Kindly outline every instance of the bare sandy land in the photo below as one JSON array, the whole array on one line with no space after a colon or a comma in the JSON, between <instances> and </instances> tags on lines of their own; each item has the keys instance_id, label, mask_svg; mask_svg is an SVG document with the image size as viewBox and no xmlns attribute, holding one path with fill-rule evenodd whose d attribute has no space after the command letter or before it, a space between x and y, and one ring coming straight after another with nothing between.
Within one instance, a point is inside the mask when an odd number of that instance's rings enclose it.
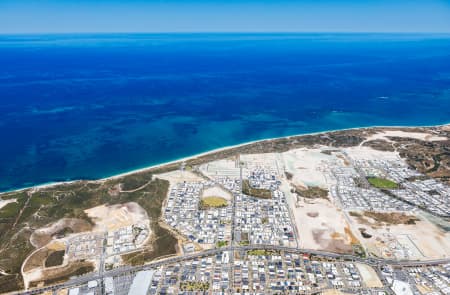
<instances>
[{"instance_id":1,"label":"bare sandy land","mask_svg":"<svg viewBox=\"0 0 450 295\"><path fill-rule=\"evenodd\" d=\"M403 162L405 160L402 160L397 152L383 151L376 150L366 146L356 146L354 147L345 148L342 150L347 153L350 158L357 160L376 160L380 159L391 160L398 160Z\"/></svg>"},{"instance_id":2,"label":"bare sandy land","mask_svg":"<svg viewBox=\"0 0 450 295\"><path fill-rule=\"evenodd\" d=\"M372 135L368 137L363 141L361 142L359 146L361 146L365 143L369 141L378 140L384 140L384 141L392 143L393 141L388 137L394 137L407 138L416 139L424 141L437 141L446 140L449 138L434 135L429 133L419 132L408 132L397 130L385 130L387 131L377 133Z\"/></svg>"},{"instance_id":3,"label":"bare sandy land","mask_svg":"<svg viewBox=\"0 0 450 295\"><path fill-rule=\"evenodd\" d=\"M268 170L272 170L274 172L278 175L282 174L283 172L281 157L280 153L266 153L262 154L244 154L240 156L240 161L244 163L244 167L248 170L252 170L256 168L264 168Z\"/></svg>"},{"instance_id":4,"label":"bare sandy land","mask_svg":"<svg viewBox=\"0 0 450 295\"><path fill-rule=\"evenodd\" d=\"M46 248L50 249L51 250L58 251L65 250L66 246L63 242L59 240L55 240L47 245Z\"/></svg>"},{"instance_id":5,"label":"bare sandy land","mask_svg":"<svg viewBox=\"0 0 450 295\"><path fill-rule=\"evenodd\" d=\"M199 170L205 175L211 178L221 177L225 177L236 178L240 176L240 169L237 163L237 158L228 158L226 159L218 160L200 165Z\"/></svg>"},{"instance_id":6,"label":"bare sandy land","mask_svg":"<svg viewBox=\"0 0 450 295\"><path fill-rule=\"evenodd\" d=\"M185 181L188 182L197 182L205 180L201 177L189 171L183 171L178 170L169 172L166 173L154 175L158 178L163 179L168 181L172 184L181 183Z\"/></svg>"},{"instance_id":7,"label":"bare sandy land","mask_svg":"<svg viewBox=\"0 0 450 295\"><path fill-rule=\"evenodd\" d=\"M408 132L397 130L386 130L386 131L372 135L365 140L367 141L381 139L388 141L390 140L386 137L395 137L410 138L417 139L425 141L436 141L447 140L447 138L434 135L429 133L415 132Z\"/></svg>"},{"instance_id":8,"label":"bare sandy land","mask_svg":"<svg viewBox=\"0 0 450 295\"><path fill-rule=\"evenodd\" d=\"M333 155L327 155L322 153L320 149L305 149L295 149L282 153L282 158L284 162L284 166L287 171L293 174L292 182L296 185L307 186L314 186L327 187L327 182L322 172L319 171L318 168L322 162L330 161L333 159L338 159Z\"/></svg>"},{"instance_id":9,"label":"bare sandy land","mask_svg":"<svg viewBox=\"0 0 450 295\"><path fill-rule=\"evenodd\" d=\"M63 218L45 227L37 229L33 233L30 237L30 242L34 247L39 248L45 245L51 241L53 235L66 228L70 228L74 233L88 231L92 229L92 226L86 221L81 219L69 218Z\"/></svg>"},{"instance_id":10,"label":"bare sandy land","mask_svg":"<svg viewBox=\"0 0 450 295\"><path fill-rule=\"evenodd\" d=\"M7 204L16 202L16 199L10 199L4 200L0 199L0 209L7 205Z\"/></svg>"},{"instance_id":11,"label":"bare sandy land","mask_svg":"<svg viewBox=\"0 0 450 295\"><path fill-rule=\"evenodd\" d=\"M361 277L366 287L373 288L379 288L383 287L383 285L375 270L370 266L365 264L357 263L356 266L358 269L361 275Z\"/></svg>"},{"instance_id":12,"label":"bare sandy land","mask_svg":"<svg viewBox=\"0 0 450 295\"><path fill-rule=\"evenodd\" d=\"M65 250L66 246L65 243L59 240L54 240L44 247L37 249L27 257L27 259L23 262L22 266L21 271L24 281L25 288L28 288L30 282L39 280L43 277L45 270L44 264L47 257L47 253L45 249L53 250L54 251L58 251ZM37 253L44 251L45 255L36 257L37 260L30 265L28 264L33 255ZM65 260L62 265L57 267L63 267L67 265L67 260Z\"/></svg>"},{"instance_id":13,"label":"bare sandy land","mask_svg":"<svg viewBox=\"0 0 450 295\"><path fill-rule=\"evenodd\" d=\"M393 225L373 226L360 223L355 217L350 217L354 223L359 228L365 228L367 233L371 235L371 238L361 239L361 242L371 251L378 255L382 255L386 258L391 258L390 251L386 253L382 251L388 250L390 246L397 245L410 249L410 259L434 259L446 257L450 257L450 233L446 233L429 221L423 218L414 225Z\"/></svg>"},{"instance_id":14,"label":"bare sandy land","mask_svg":"<svg viewBox=\"0 0 450 295\"><path fill-rule=\"evenodd\" d=\"M56 240L51 242L47 245L41 248L39 248L32 252L24 261L22 265L22 270L21 268L22 273L26 273L31 272L37 269L43 269L45 268L44 264L50 253L56 251L65 251L67 245L61 240ZM64 262L63 265L67 265L67 261Z\"/></svg>"},{"instance_id":15,"label":"bare sandy land","mask_svg":"<svg viewBox=\"0 0 450 295\"><path fill-rule=\"evenodd\" d=\"M92 208L85 210L86 213L96 224L93 231L111 231L116 230L122 227L129 226L135 224L145 224L149 225L149 219L146 211L138 204L134 202L128 202L128 203L113 205L102 205Z\"/></svg>"},{"instance_id":16,"label":"bare sandy land","mask_svg":"<svg viewBox=\"0 0 450 295\"><path fill-rule=\"evenodd\" d=\"M323 199L318 199L305 201L303 200L296 206L292 197L288 197L288 202L293 212L296 226L299 233L300 247L302 248L344 253L351 252L351 248L352 237L348 235L348 225L341 211L328 201Z\"/></svg>"},{"instance_id":17,"label":"bare sandy land","mask_svg":"<svg viewBox=\"0 0 450 295\"><path fill-rule=\"evenodd\" d=\"M24 283L25 289L28 289L30 282L37 281L39 281L42 277L43 273L42 269L39 269L39 268L22 274L23 276Z\"/></svg>"},{"instance_id":18,"label":"bare sandy land","mask_svg":"<svg viewBox=\"0 0 450 295\"><path fill-rule=\"evenodd\" d=\"M213 187L209 187L203 190L201 197L203 198L210 197L220 197L228 201L232 201L232 197L231 193L218 186L211 186Z\"/></svg>"}]
</instances>

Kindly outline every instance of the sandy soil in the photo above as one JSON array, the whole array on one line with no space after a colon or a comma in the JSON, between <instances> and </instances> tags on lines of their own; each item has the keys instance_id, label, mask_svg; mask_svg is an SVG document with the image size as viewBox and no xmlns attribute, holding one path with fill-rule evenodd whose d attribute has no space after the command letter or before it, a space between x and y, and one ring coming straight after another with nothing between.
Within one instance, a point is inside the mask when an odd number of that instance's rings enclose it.
<instances>
[{"instance_id":1,"label":"sandy soil","mask_svg":"<svg viewBox=\"0 0 450 295\"><path fill-rule=\"evenodd\" d=\"M95 266L91 261L78 261L66 265L54 268L40 269L36 269L32 271L23 274L25 286L28 287L29 284L34 281L39 281L45 279L50 279L59 278L67 276L73 272L77 268L83 266Z\"/></svg>"},{"instance_id":2,"label":"sandy soil","mask_svg":"<svg viewBox=\"0 0 450 295\"><path fill-rule=\"evenodd\" d=\"M70 228L75 233L88 231L92 229L92 226L86 221L81 219L69 218L63 218L51 224L46 227L41 228L34 231L30 238L30 242L34 247L39 248L45 245L50 242L53 236L60 231L66 228Z\"/></svg>"},{"instance_id":3,"label":"sandy soil","mask_svg":"<svg viewBox=\"0 0 450 295\"><path fill-rule=\"evenodd\" d=\"M248 170L252 170L256 168L260 168L261 167L269 170L273 170L276 174L281 175L283 172L283 167L282 163L281 154L277 153L266 153L262 154L244 154L240 156L240 161L244 163L244 167Z\"/></svg>"},{"instance_id":4,"label":"sandy soil","mask_svg":"<svg viewBox=\"0 0 450 295\"><path fill-rule=\"evenodd\" d=\"M234 177L236 178L240 176L240 170L238 161L234 158L227 158L229 159L224 159L211 162L200 165L199 170L205 175L211 178L213 178L222 176L227 177Z\"/></svg>"},{"instance_id":5,"label":"sandy soil","mask_svg":"<svg viewBox=\"0 0 450 295\"><path fill-rule=\"evenodd\" d=\"M7 204L11 203L16 202L16 199L10 199L4 200L0 199L0 209L7 205Z\"/></svg>"},{"instance_id":6,"label":"sandy soil","mask_svg":"<svg viewBox=\"0 0 450 295\"><path fill-rule=\"evenodd\" d=\"M232 201L232 197L231 193L218 186L214 186L212 187L211 187L204 189L201 195L202 198L211 197L219 197L223 198L228 201Z\"/></svg>"},{"instance_id":7,"label":"sandy soil","mask_svg":"<svg viewBox=\"0 0 450 295\"><path fill-rule=\"evenodd\" d=\"M129 226L138 223L145 223L149 226L149 219L146 211L138 204L134 202L127 203L114 205L102 205L92 208L85 210L86 213L96 224L93 231L112 231L118 229L122 227Z\"/></svg>"},{"instance_id":8,"label":"sandy soil","mask_svg":"<svg viewBox=\"0 0 450 295\"><path fill-rule=\"evenodd\" d=\"M322 153L320 149L294 149L282 154L282 158L284 162L284 167L286 170L294 175L292 180L293 184L303 186L318 186L326 188L327 184L325 177L317 168L323 162L329 161L333 159L338 159L333 155L327 155Z\"/></svg>"},{"instance_id":9,"label":"sandy soil","mask_svg":"<svg viewBox=\"0 0 450 295\"><path fill-rule=\"evenodd\" d=\"M351 158L357 160L376 160L380 159L389 160L399 160L403 162L403 161L400 157L397 152L381 151L370 148L372 147L362 146L354 146L356 147L351 147L343 149L348 155Z\"/></svg>"},{"instance_id":10,"label":"sandy soil","mask_svg":"<svg viewBox=\"0 0 450 295\"><path fill-rule=\"evenodd\" d=\"M47 259L49 251L46 247L45 247L38 249L31 254L27 258L24 262L22 267L23 273L26 273L36 269L42 269L45 261Z\"/></svg>"},{"instance_id":11,"label":"sandy soil","mask_svg":"<svg viewBox=\"0 0 450 295\"><path fill-rule=\"evenodd\" d=\"M155 175L155 177L169 181L171 184L180 183L185 181L188 182L194 182L201 181L205 180L201 177L189 171L185 171L175 170L177 171L166 172L168 173L159 174Z\"/></svg>"},{"instance_id":12,"label":"sandy soil","mask_svg":"<svg viewBox=\"0 0 450 295\"><path fill-rule=\"evenodd\" d=\"M36 250L31 254L30 254L24 262L22 268L22 272L29 272L36 269L44 269L44 264L49 254L55 251L65 250L66 246L64 242L58 240L52 242L45 246Z\"/></svg>"},{"instance_id":13,"label":"sandy soil","mask_svg":"<svg viewBox=\"0 0 450 295\"><path fill-rule=\"evenodd\" d=\"M373 288L379 288L383 287L383 285L375 270L371 267L370 266L365 264L357 263L356 266L358 269L361 275L362 280L364 283L366 287Z\"/></svg>"},{"instance_id":14,"label":"sandy soil","mask_svg":"<svg viewBox=\"0 0 450 295\"><path fill-rule=\"evenodd\" d=\"M62 241L56 240L46 246L46 248L51 249L49 250L58 251L65 250L66 246Z\"/></svg>"},{"instance_id":15,"label":"sandy soil","mask_svg":"<svg viewBox=\"0 0 450 295\"><path fill-rule=\"evenodd\" d=\"M391 141L386 137L395 137L410 138L417 139L425 141L434 141L447 140L447 138L445 137L441 137L433 135L433 134L417 132L408 132L397 130L389 130L379 133L377 133L367 138L364 142L372 140L382 139L387 141Z\"/></svg>"},{"instance_id":16,"label":"sandy soil","mask_svg":"<svg viewBox=\"0 0 450 295\"><path fill-rule=\"evenodd\" d=\"M405 247L410 250L408 254L410 259L434 259L446 257L450 257L450 233L445 233L435 225L423 218L414 225L394 225L372 226L361 223L355 217L350 217L357 228L365 228L367 233L373 237L362 239L360 240L368 250L386 258L391 258L397 252L392 250L393 246L401 247Z\"/></svg>"},{"instance_id":17,"label":"sandy soil","mask_svg":"<svg viewBox=\"0 0 450 295\"><path fill-rule=\"evenodd\" d=\"M23 273L23 277L25 288L26 289L28 289L30 282L40 280L42 277L43 273L42 269L35 269L26 273Z\"/></svg>"},{"instance_id":18,"label":"sandy soil","mask_svg":"<svg viewBox=\"0 0 450 295\"><path fill-rule=\"evenodd\" d=\"M45 270L44 263L47 258L49 253L56 251L65 250L66 246L63 242L57 240L57 241L50 242L47 246L38 249L34 251L31 255L27 257L22 266L22 273L24 280L25 286L28 287L29 282L38 280L42 278L43 273ZM60 267L63 267L68 264L66 260Z\"/></svg>"},{"instance_id":19,"label":"sandy soil","mask_svg":"<svg viewBox=\"0 0 450 295\"><path fill-rule=\"evenodd\" d=\"M326 200L322 199L307 200L306 202L303 200L296 205L291 193L287 194L289 206L292 210L299 235L300 247L308 249L322 250L334 252L347 253L352 251L351 243L353 238L348 234L348 225L341 211L336 208L333 204Z\"/></svg>"}]
</instances>

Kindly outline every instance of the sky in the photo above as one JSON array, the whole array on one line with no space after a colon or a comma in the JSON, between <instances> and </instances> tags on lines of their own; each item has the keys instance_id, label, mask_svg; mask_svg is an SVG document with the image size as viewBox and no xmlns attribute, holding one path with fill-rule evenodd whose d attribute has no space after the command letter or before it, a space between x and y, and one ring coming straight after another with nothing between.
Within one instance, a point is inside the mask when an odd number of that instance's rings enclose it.
<instances>
[{"instance_id":1,"label":"sky","mask_svg":"<svg viewBox=\"0 0 450 295\"><path fill-rule=\"evenodd\" d=\"M429 32L442 33L450 33L450 0L307 0L303 1L287 0L176 0L145 1L141 0L22 0L0 0L0 34L33 33L69 33L124 32L396 32L419 33Z\"/></svg>"}]
</instances>

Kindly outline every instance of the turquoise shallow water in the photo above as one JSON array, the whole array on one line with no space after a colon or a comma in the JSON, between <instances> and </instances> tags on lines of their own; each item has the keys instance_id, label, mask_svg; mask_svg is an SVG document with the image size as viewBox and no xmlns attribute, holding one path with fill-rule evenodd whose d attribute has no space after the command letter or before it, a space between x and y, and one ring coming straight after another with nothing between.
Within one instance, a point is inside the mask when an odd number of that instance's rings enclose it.
<instances>
[{"instance_id":1,"label":"turquoise shallow water","mask_svg":"<svg viewBox=\"0 0 450 295\"><path fill-rule=\"evenodd\" d=\"M259 139L335 129L379 125L432 125L450 122L450 35L280 34L173 35L100 35L0 36L0 191L54 181L100 178L226 146Z\"/></svg>"}]
</instances>

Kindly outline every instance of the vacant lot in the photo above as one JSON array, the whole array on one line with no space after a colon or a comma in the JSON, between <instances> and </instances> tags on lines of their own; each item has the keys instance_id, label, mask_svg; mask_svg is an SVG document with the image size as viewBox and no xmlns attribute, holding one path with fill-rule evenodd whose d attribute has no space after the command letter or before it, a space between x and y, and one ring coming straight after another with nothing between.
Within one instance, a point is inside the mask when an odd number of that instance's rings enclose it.
<instances>
[{"instance_id":1,"label":"vacant lot","mask_svg":"<svg viewBox=\"0 0 450 295\"><path fill-rule=\"evenodd\" d=\"M59 268L55 269L44 270L42 273L42 277L43 279L38 281L34 281L30 283L30 287L39 286L37 285L43 284L46 286L66 281L73 276L77 276L91 272L95 269L91 262L86 262L82 261L80 262L76 262L64 267Z\"/></svg>"},{"instance_id":2,"label":"vacant lot","mask_svg":"<svg viewBox=\"0 0 450 295\"><path fill-rule=\"evenodd\" d=\"M84 211L95 223L94 231L96 229L101 231L106 230L110 231L119 229L126 226L130 226L134 224L139 223L149 224L149 218L146 211L136 202L127 202L127 203L111 205L102 205L91 208Z\"/></svg>"},{"instance_id":3,"label":"vacant lot","mask_svg":"<svg viewBox=\"0 0 450 295\"><path fill-rule=\"evenodd\" d=\"M366 237L360 240L366 249L378 256L388 258L401 254L398 249L406 248L411 251L409 254L410 259L431 259L449 257L450 253L450 233L444 231L424 218L412 215L408 215L403 213L378 213L370 212L367 217L363 212L351 212L349 215L356 228L365 232Z\"/></svg>"},{"instance_id":4,"label":"vacant lot","mask_svg":"<svg viewBox=\"0 0 450 295\"><path fill-rule=\"evenodd\" d=\"M293 211L296 225L300 233L300 246L304 248L322 250L343 253L352 253L352 244L358 243L348 226L343 214L331 203L327 200L319 198L317 199L305 199L295 205L293 198L287 198Z\"/></svg>"},{"instance_id":5,"label":"vacant lot","mask_svg":"<svg viewBox=\"0 0 450 295\"><path fill-rule=\"evenodd\" d=\"M371 267L370 266L365 264L357 263L356 266L358 269L361 275L361 277L367 287L372 288L379 288L383 287L383 285L375 270Z\"/></svg>"}]
</instances>

